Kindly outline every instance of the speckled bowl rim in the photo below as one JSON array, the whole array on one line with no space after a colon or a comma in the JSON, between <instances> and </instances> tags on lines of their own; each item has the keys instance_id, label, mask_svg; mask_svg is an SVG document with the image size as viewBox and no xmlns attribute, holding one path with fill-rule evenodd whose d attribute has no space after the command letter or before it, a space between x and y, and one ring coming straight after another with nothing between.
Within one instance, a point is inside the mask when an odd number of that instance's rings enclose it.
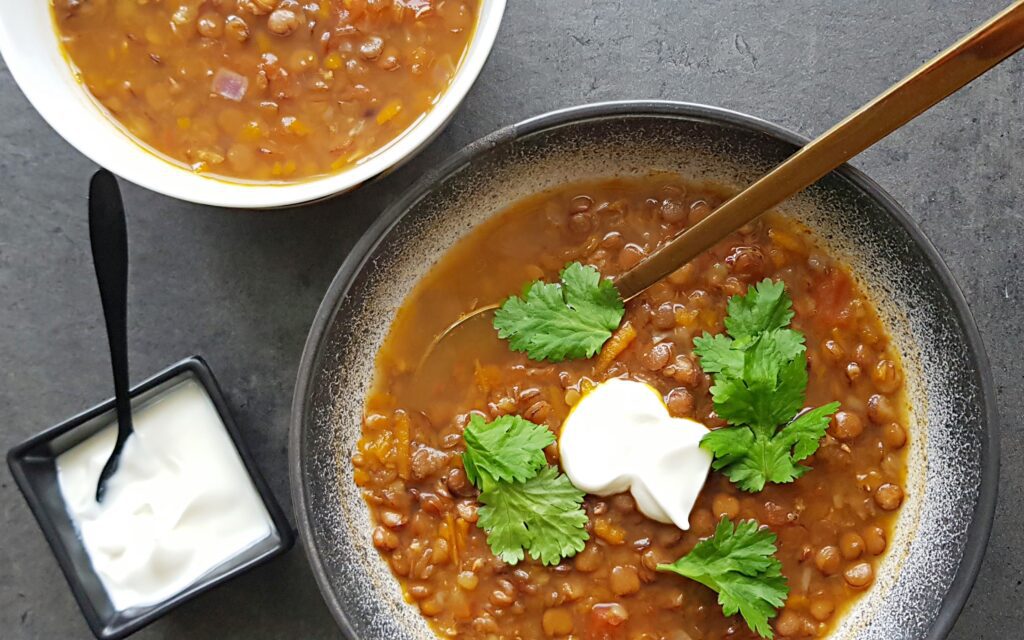
<instances>
[{"instance_id":1,"label":"speckled bowl rim","mask_svg":"<svg viewBox=\"0 0 1024 640\"><path fill-rule=\"evenodd\" d=\"M346 638L358 637L346 615L344 603L336 600L325 565L316 550L303 475L301 443L311 382L320 359L324 339L342 299L377 244L421 198L472 161L495 148L531 134L581 120L619 116L654 115L704 119L760 133L792 145L803 146L809 139L771 122L731 110L695 103L654 100L601 102L552 111L503 128L464 147L439 166L423 175L380 215L346 257L330 285L312 323L300 361L293 399L289 436L289 479L297 526L312 570L327 606ZM999 456L999 426L989 362L980 333L962 291L932 243L901 206L871 178L847 163L833 172L847 180L885 210L908 234L932 268L954 309L967 341L967 351L977 361L981 406L984 425L980 441L981 485L966 537L963 556L925 639L933 640L947 637L972 590L986 551L994 517L998 490Z\"/></svg>"}]
</instances>

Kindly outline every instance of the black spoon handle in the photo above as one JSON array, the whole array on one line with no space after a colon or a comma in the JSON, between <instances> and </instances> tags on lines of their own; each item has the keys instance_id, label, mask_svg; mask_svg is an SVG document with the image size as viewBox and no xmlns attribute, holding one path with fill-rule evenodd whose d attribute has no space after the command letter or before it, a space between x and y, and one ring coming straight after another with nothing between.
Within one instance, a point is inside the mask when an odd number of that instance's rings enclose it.
<instances>
[{"instance_id":1,"label":"black spoon handle","mask_svg":"<svg viewBox=\"0 0 1024 640\"><path fill-rule=\"evenodd\" d=\"M127 347L127 289L128 267L127 232L123 202L115 177L108 171L100 169L91 179L89 197L89 236L106 326L113 372L118 430L115 447L101 473L96 493L96 500L101 502L107 480L116 471L121 451L132 430Z\"/></svg>"}]
</instances>

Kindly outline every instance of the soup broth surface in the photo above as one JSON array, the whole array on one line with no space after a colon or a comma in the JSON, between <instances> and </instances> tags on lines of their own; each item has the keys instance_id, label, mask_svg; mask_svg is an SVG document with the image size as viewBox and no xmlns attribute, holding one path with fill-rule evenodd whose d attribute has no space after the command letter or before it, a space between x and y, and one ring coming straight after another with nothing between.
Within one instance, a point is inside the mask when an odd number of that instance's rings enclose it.
<instances>
[{"instance_id":1,"label":"soup broth surface","mask_svg":"<svg viewBox=\"0 0 1024 640\"><path fill-rule=\"evenodd\" d=\"M53 0L54 17L64 49L87 89L130 134L165 157L201 173L254 181L290 181L338 172L362 160L389 144L428 112L451 82L470 40L480 9L480 0L322 0L302 3L292 0Z\"/></svg>"},{"instance_id":2,"label":"soup broth surface","mask_svg":"<svg viewBox=\"0 0 1024 640\"><path fill-rule=\"evenodd\" d=\"M887 551L903 496L908 429L903 370L897 353L873 305L845 267L828 254L804 227L776 213L761 217L628 303L625 316L638 335L605 371L595 369L595 359L540 364L510 350L490 325L492 313L468 322L446 338L428 360L420 361L432 338L468 310L502 300L536 278L554 282L567 262L578 261L597 267L604 276L617 275L709 213L725 199L725 192L713 187L688 183L671 174L569 185L525 199L473 230L438 262L405 301L378 356L375 383L366 403L362 437L351 462L376 526L367 532L408 596L439 636L486 639L559 637L636 640L691 640L757 637L739 617L724 617L712 591L679 575L655 571L657 564L673 562L710 534L721 517L756 520L777 534L778 553L791 593L772 625L778 638L826 637L846 610L874 583L875 573ZM712 471L691 515L689 532L643 517L629 494L585 498L590 539L581 553L550 567L528 559L512 567L493 556L477 525L477 494L461 468L462 432L472 411L492 418L513 413L557 431L586 388L610 377L644 381L662 393L670 413L717 428L725 425L714 413L707 376L693 353L693 337L723 331L727 300L765 277L783 281L794 304L793 328L805 334L810 373L807 407L839 400L841 407L816 453L805 462L814 469L791 484L769 484L761 493L742 493L721 474ZM550 463L558 463L556 446L546 451Z\"/></svg>"}]
</instances>

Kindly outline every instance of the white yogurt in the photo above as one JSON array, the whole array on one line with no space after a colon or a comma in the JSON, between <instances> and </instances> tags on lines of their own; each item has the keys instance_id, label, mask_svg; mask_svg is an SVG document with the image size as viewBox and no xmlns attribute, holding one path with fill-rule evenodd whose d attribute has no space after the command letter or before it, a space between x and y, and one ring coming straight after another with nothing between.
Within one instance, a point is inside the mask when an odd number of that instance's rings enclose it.
<instances>
[{"instance_id":1,"label":"white yogurt","mask_svg":"<svg viewBox=\"0 0 1024 640\"><path fill-rule=\"evenodd\" d=\"M649 385L627 380L613 379L600 384L581 398L564 422L559 439L560 460L565 473L576 487L588 493L604 496L630 490L641 513L659 522L672 523L684 530L689 528L689 515L707 477L712 460L711 454L699 447L700 440L709 432L706 426L691 420L671 417L659 393Z\"/></svg>"},{"instance_id":2,"label":"white yogurt","mask_svg":"<svg viewBox=\"0 0 1024 640\"><path fill-rule=\"evenodd\" d=\"M158 603L184 590L220 564L273 534L273 523L240 458L209 395L197 381L188 378L133 411L134 434L126 442L117 471L108 482L102 505L95 501L96 483L117 437L114 423L56 458L59 485L68 510L96 572L117 611Z\"/></svg>"}]
</instances>

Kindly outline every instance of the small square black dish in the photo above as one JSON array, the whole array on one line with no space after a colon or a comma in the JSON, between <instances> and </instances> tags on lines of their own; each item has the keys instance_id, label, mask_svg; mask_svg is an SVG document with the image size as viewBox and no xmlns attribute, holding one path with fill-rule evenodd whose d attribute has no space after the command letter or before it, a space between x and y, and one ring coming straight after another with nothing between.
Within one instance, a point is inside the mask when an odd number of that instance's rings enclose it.
<instances>
[{"instance_id":1,"label":"small square black dish","mask_svg":"<svg viewBox=\"0 0 1024 640\"><path fill-rule=\"evenodd\" d=\"M17 484L39 524L93 633L101 640L116 640L130 635L185 602L240 574L268 561L290 549L294 543L294 531L253 461L231 417L221 391L208 365L198 356L183 360L134 387L131 391L133 409L188 378L197 381L208 393L272 522L271 535L212 569L174 596L152 605L116 610L94 569L65 505L58 480L56 458L114 421L114 399L109 400L35 436L8 451L8 465Z\"/></svg>"}]
</instances>

